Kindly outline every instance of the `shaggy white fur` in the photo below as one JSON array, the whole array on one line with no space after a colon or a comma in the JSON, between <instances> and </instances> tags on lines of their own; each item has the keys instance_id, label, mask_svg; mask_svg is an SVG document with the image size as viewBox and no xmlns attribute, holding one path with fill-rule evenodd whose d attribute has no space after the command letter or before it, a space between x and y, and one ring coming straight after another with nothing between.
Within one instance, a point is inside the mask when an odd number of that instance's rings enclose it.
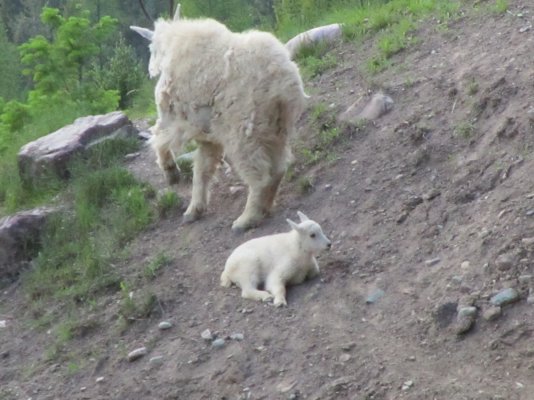
<instances>
[{"instance_id":1,"label":"shaggy white fur","mask_svg":"<svg viewBox=\"0 0 534 400\"><path fill-rule=\"evenodd\" d=\"M160 19L155 24L154 31L136 27L131 28L151 40L149 70L151 77L159 76L155 91L158 119L152 130L154 135L151 143L157 154L158 164L165 171L169 183L177 183L179 174L172 155L181 151L185 143L194 139L199 146L194 161L192 199L184 215L185 221L192 221L200 217L207 207L209 183L223 154L249 189L245 210L232 226L236 230L244 230L257 224L271 210L278 187L292 157L288 141L304 108L306 96L297 66L292 62L285 46L269 33L256 31L233 33L222 24L212 19L183 19L171 21Z\"/></svg>"},{"instance_id":2,"label":"shaggy white fur","mask_svg":"<svg viewBox=\"0 0 534 400\"><path fill-rule=\"evenodd\" d=\"M300 224L287 220L292 228L289 232L261 237L247 241L235 249L228 259L221 277L221 285L229 288L232 282L241 288L243 298L265 301L274 298L274 306L287 306L286 297L286 285L296 285L319 274L319 267L315 257L321 252L331 247L331 242L324 234L319 224L311 220L299 211ZM264 286L266 290L257 290L260 285Z\"/></svg>"}]
</instances>

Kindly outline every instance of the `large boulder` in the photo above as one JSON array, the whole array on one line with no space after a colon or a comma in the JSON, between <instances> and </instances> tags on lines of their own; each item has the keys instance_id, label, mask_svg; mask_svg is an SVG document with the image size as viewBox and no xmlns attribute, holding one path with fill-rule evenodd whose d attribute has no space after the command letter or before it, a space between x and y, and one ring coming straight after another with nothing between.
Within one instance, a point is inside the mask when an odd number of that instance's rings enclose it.
<instances>
[{"instance_id":1,"label":"large boulder","mask_svg":"<svg viewBox=\"0 0 534 400\"><path fill-rule=\"evenodd\" d=\"M285 45L289 52L292 60L302 48L308 46L321 42L333 42L342 36L342 25L335 23L329 25L317 27L301 33L289 40Z\"/></svg>"},{"instance_id":2,"label":"large boulder","mask_svg":"<svg viewBox=\"0 0 534 400\"><path fill-rule=\"evenodd\" d=\"M127 137L137 137L137 130L125 114L117 111L103 115L87 116L76 119L73 123L23 146L19 152L18 157L19 172L23 181L29 183L40 177L51 174L64 178L69 178L68 163L72 158L86 150L95 144L104 140L120 136Z\"/></svg>"},{"instance_id":3,"label":"large boulder","mask_svg":"<svg viewBox=\"0 0 534 400\"><path fill-rule=\"evenodd\" d=\"M34 256L40 245L40 236L46 221L50 214L58 210L54 208L43 207L27 211L23 211L11 216L0 219L0 282L10 281L18 275L20 268L26 264Z\"/></svg>"}]
</instances>

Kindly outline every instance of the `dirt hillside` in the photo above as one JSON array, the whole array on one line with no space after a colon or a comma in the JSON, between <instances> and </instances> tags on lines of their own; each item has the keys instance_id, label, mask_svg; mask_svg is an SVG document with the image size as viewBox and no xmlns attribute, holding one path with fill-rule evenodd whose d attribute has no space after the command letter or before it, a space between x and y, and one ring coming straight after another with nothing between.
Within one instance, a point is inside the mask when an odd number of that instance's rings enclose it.
<instances>
[{"instance_id":1,"label":"dirt hillside","mask_svg":"<svg viewBox=\"0 0 534 400\"><path fill-rule=\"evenodd\" d=\"M129 259L117 267L134 282L132 298L141 298L146 291L157 295L157 308L125 329L117 329L117 314L121 296L106 297L83 317L91 323L70 342L69 349L59 361L46 361L44 352L54 333L29 329L24 317L24 299L16 284L1 292L2 312L9 316L7 328L0 328L0 399L295 399L528 400L534 398L534 295L529 299L534 278L534 7L530 1L510 1L509 12L501 15L472 11L440 30L436 21L426 21L415 34L421 42L393 57L394 66L372 77L362 72L362 62L370 57L372 44L341 44L333 49L339 66L306 83L312 106L324 102L329 112L340 113L358 99L363 103L380 90L395 100L392 111L367 126L345 127L325 157L311 165L298 150L317 130L309 111L303 117L294 151L299 157L291 176L284 180L274 214L259 228L234 236L229 228L244 206L245 193L235 189L239 181L221 171L213 187L209 213L193 225L182 225L178 213L161 220L132 243ZM289 289L286 309L241 299L239 289L218 286L225 259L237 245L250 238L289 229L284 218L295 219L298 209L319 222L333 243L333 249L319 258L321 277ZM146 148L128 166L138 176L160 190L166 187L151 150ZM147 263L162 252L172 259L151 281L142 277ZM519 299L498 309L489 303L493 296L505 288L513 288ZM126 359L129 351L145 345L149 354L132 363ZM226 342L220 348L200 336L206 329ZM67 354L75 354L79 368L69 368ZM162 320L173 324L169 330L157 329ZM182 185L178 190L188 200L190 188Z\"/></svg>"}]
</instances>

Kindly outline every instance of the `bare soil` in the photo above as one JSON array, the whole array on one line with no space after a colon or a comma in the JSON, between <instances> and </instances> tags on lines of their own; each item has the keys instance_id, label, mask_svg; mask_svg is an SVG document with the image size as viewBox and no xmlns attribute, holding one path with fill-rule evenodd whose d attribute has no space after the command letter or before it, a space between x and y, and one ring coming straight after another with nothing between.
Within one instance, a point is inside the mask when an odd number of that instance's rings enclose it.
<instances>
[{"instance_id":1,"label":"bare soil","mask_svg":"<svg viewBox=\"0 0 534 400\"><path fill-rule=\"evenodd\" d=\"M367 102L371 94L381 90L395 100L393 111L364 127L344 127L342 137L329 147L329 157L311 165L300 155L291 178L284 180L273 215L258 228L241 235L231 234L230 225L244 207L245 191L232 192L238 181L221 170L213 187L209 212L201 221L184 226L178 213L160 220L130 244L129 258L115 267L131 281L134 300L153 292L159 300L150 315L120 328L117 318L121 294L106 296L79 316L88 322L53 361L47 360L45 350L53 343L55 334L29 327L25 306L27 300L16 282L0 295L2 315L8 326L0 329L0 399L299 399L526 400L534 398L534 306L526 301L534 284L534 258L532 240L534 235L534 28L521 29L534 23L534 5L527 1L510 1L509 13L498 15L473 10L444 29L434 20L426 21L416 34L421 43L394 56L394 67L372 77L360 71L373 50L371 42L339 45L332 50L339 62L338 67L305 84L313 105L323 101L331 111L339 114L355 101ZM289 289L286 309L242 299L238 288L221 288L218 281L226 258L235 247L247 239L289 229L284 218L295 218L298 209L319 222L333 242L333 249L319 258L321 277ZM137 176L162 191L166 186L149 147L127 165ZM501 316L489 322L482 317L492 295L509 286L519 290L521 300L503 307ZM478 311L473 329L458 335L457 306L474 305ZM313 139L317 130L308 113L303 116L295 151ZM150 280L142 274L149 262L163 252L173 259ZM227 343L216 349L199 335L207 329ZM126 359L128 352L144 345L149 354L132 363ZM500 254L508 254L514 262L500 268L495 261ZM378 288L384 295L371 304L365 301ZM300 181L306 176L314 186L304 193ZM158 322L171 321L173 328L160 332ZM184 184L177 189L187 200L191 189ZM149 358L163 355L162 364L150 365ZM243 333L244 340L228 339L234 333Z\"/></svg>"}]
</instances>

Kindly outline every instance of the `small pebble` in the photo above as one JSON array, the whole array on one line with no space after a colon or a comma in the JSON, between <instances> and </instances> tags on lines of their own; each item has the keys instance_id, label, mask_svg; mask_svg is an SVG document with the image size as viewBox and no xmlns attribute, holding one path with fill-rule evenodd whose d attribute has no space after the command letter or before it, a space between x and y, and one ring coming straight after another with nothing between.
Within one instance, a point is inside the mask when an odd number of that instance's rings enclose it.
<instances>
[{"instance_id":1,"label":"small pebble","mask_svg":"<svg viewBox=\"0 0 534 400\"><path fill-rule=\"evenodd\" d=\"M475 316L477 312L477 308L473 306L470 306L466 307L461 307L458 312L458 316L461 317L471 317Z\"/></svg>"},{"instance_id":2,"label":"small pebble","mask_svg":"<svg viewBox=\"0 0 534 400\"><path fill-rule=\"evenodd\" d=\"M242 341L244 339L244 335L241 333L234 333L230 335L230 338L233 340Z\"/></svg>"},{"instance_id":3,"label":"small pebble","mask_svg":"<svg viewBox=\"0 0 534 400\"><path fill-rule=\"evenodd\" d=\"M87 389L84 385L84 387L82 387L81 386L80 391L83 392Z\"/></svg>"},{"instance_id":4,"label":"small pebble","mask_svg":"<svg viewBox=\"0 0 534 400\"><path fill-rule=\"evenodd\" d=\"M163 321L158 324L158 328L161 330L165 330L169 329L173 326L171 322L165 321Z\"/></svg>"},{"instance_id":5,"label":"small pebble","mask_svg":"<svg viewBox=\"0 0 534 400\"><path fill-rule=\"evenodd\" d=\"M376 302L382 297L384 296L385 292L382 290L378 288L377 288L373 290L372 290L370 294L367 296L366 301L367 304L372 304Z\"/></svg>"},{"instance_id":6,"label":"small pebble","mask_svg":"<svg viewBox=\"0 0 534 400\"><path fill-rule=\"evenodd\" d=\"M514 265L514 257L510 254L500 254L495 261L495 263L499 270L503 271L508 270Z\"/></svg>"},{"instance_id":7,"label":"small pebble","mask_svg":"<svg viewBox=\"0 0 534 400\"><path fill-rule=\"evenodd\" d=\"M222 338L217 338L219 339L215 339L212 343L212 347L217 348L222 348L225 344L225 340Z\"/></svg>"},{"instance_id":8,"label":"small pebble","mask_svg":"<svg viewBox=\"0 0 534 400\"><path fill-rule=\"evenodd\" d=\"M7 321L5 320L0 320L0 328L6 328L7 326Z\"/></svg>"},{"instance_id":9,"label":"small pebble","mask_svg":"<svg viewBox=\"0 0 534 400\"><path fill-rule=\"evenodd\" d=\"M350 360L351 356L349 354L345 353L343 354L339 357L339 361L343 363L344 363Z\"/></svg>"},{"instance_id":10,"label":"small pebble","mask_svg":"<svg viewBox=\"0 0 534 400\"><path fill-rule=\"evenodd\" d=\"M512 303L519 300L519 293L513 288L508 288L502 290L491 298L490 301L491 304L496 306L500 306Z\"/></svg>"},{"instance_id":11,"label":"small pebble","mask_svg":"<svg viewBox=\"0 0 534 400\"><path fill-rule=\"evenodd\" d=\"M142 357L147 354L147 350L145 347L141 347L134 350L129 353L127 359L128 357L128 361L132 362Z\"/></svg>"},{"instance_id":12,"label":"small pebble","mask_svg":"<svg viewBox=\"0 0 534 400\"><path fill-rule=\"evenodd\" d=\"M402 386L402 390L405 391L409 390L413 385L415 383L411 380L407 380L409 381L404 382Z\"/></svg>"},{"instance_id":13,"label":"small pebble","mask_svg":"<svg viewBox=\"0 0 534 400\"><path fill-rule=\"evenodd\" d=\"M96 383L102 383L104 381L104 377L102 375L101 377L97 377L96 379Z\"/></svg>"},{"instance_id":14,"label":"small pebble","mask_svg":"<svg viewBox=\"0 0 534 400\"><path fill-rule=\"evenodd\" d=\"M209 341L213 340L213 336L210 330L209 329L205 329L201 334L202 339Z\"/></svg>"},{"instance_id":15,"label":"small pebble","mask_svg":"<svg viewBox=\"0 0 534 400\"><path fill-rule=\"evenodd\" d=\"M432 266L440 262L441 260L442 259L435 257L437 258L430 259L425 261L425 265L430 266Z\"/></svg>"},{"instance_id":16,"label":"small pebble","mask_svg":"<svg viewBox=\"0 0 534 400\"><path fill-rule=\"evenodd\" d=\"M487 321L491 321L496 319L501 315L502 311L500 306L493 306L485 310L483 314L483 318Z\"/></svg>"},{"instance_id":17,"label":"small pebble","mask_svg":"<svg viewBox=\"0 0 534 400\"><path fill-rule=\"evenodd\" d=\"M473 328L475 321L475 317L473 316L467 316L463 315L463 316L458 315L456 322L454 326L454 331L456 335L462 335L468 332Z\"/></svg>"},{"instance_id":18,"label":"small pebble","mask_svg":"<svg viewBox=\"0 0 534 400\"><path fill-rule=\"evenodd\" d=\"M149 361L149 364L153 366L161 365L163 362L163 356L153 356L155 357L151 357Z\"/></svg>"},{"instance_id":19,"label":"small pebble","mask_svg":"<svg viewBox=\"0 0 534 400\"><path fill-rule=\"evenodd\" d=\"M461 263L461 268L464 269L469 269L470 267L470 263L469 261L465 261Z\"/></svg>"}]
</instances>

